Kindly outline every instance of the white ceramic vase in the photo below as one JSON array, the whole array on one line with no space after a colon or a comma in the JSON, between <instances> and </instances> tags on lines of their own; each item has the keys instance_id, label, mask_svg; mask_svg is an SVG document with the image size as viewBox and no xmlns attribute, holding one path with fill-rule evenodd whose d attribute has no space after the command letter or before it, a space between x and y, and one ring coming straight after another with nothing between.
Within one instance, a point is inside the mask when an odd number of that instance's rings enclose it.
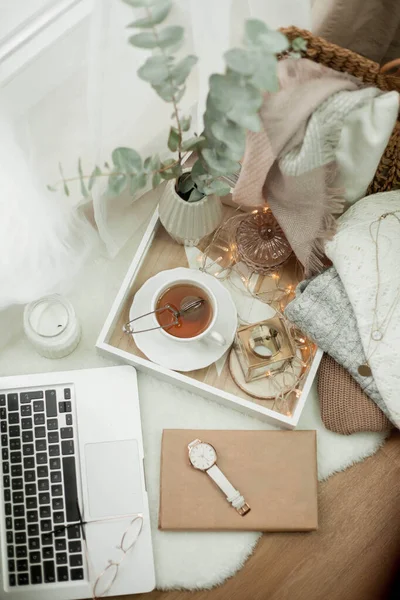
<instances>
[{"instance_id":1,"label":"white ceramic vase","mask_svg":"<svg viewBox=\"0 0 400 600\"><path fill-rule=\"evenodd\" d=\"M167 185L159 205L159 212L160 220L166 230L173 239L181 245L196 246L202 238L211 233L218 227L222 219L222 205L219 197L215 196L207 196L196 202L188 202L182 199L177 193L175 189L175 180L170 180Z\"/></svg>"}]
</instances>

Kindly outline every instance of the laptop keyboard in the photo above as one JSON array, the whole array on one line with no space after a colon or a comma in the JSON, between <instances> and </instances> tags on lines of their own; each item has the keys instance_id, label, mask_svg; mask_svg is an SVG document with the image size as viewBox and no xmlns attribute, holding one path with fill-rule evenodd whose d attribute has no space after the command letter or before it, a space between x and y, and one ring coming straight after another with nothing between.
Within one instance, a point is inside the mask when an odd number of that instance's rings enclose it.
<instances>
[{"instance_id":1,"label":"laptop keyboard","mask_svg":"<svg viewBox=\"0 0 400 600\"><path fill-rule=\"evenodd\" d=\"M77 448L75 415L71 387L57 386L50 389L37 389L0 393L0 416L1 456L3 487L3 499L9 586L13 587L84 580L82 535L80 526L75 523L79 522L76 460Z\"/></svg>"}]
</instances>

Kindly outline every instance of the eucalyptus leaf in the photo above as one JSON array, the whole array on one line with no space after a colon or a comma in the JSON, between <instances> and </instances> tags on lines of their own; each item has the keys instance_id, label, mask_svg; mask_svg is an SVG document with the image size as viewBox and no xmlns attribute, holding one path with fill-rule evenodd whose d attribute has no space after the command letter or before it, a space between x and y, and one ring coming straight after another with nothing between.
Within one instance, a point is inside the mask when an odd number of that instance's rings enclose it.
<instances>
[{"instance_id":1,"label":"eucalyptus leaf","mask_svg":"<svg viewBox=\"0 0 400 600\"><path fill-rule=\"evenodd\" d=\"M184 37L184 28L180 26L168 26L163 29L158 33L157 40L157 46L162 49L167 48L172 46L176 47L183 41Z\"/></svg>"},{"instance_id":2,"label":"eucalyptus leaf","mask_svg":"<svg viewBox=\"0 0 400 600\"><path fill-rule=\"evenodd\" d=\"M185 132L189 131L191 124L191 116L187 116L189 117L184 117L180 119L181 128L183 132Z\"/></svg>"},{"instance_id":3,"label":"eucalyptus leaf","mask_svg":"<svg viewBox=\"0 0 400 600\"><path fill-rule=\"evenodd\" d=\"M238 109L233 109L228 112L227 117L242 127L254 132L258 132L262 130L262 126L261 121L258 114L245 114L242 110Z\"/></svg>"},{"instance_id":4,"label":"eucalyptus leaf","mask_svg":"<svg viewBox=\"0 0 400 600\"><path fill-rule=\"evenodd\" d=\"M211 195L214 194L218 196L224 196L230 193L232 191L231 190L230 186L226 183L220 180L217 179L213 181L208 185L204 187L204 191L207 195Z\"/></svg>"},{"instance_id":5,"label":"eucalyptus leaf","mask_svg":"<svg viewBox=\"0 0 400 600\"><path fill-rule=\"evenodd\" d=\"M277 73L278 61L275 55L260 52L258 59L258 67L251 79L252 84L259 89L266 91L275 92L279 90L279 82Z\"/></svg>"},{"instance_id":6,"label":"eucalyptus leaf","mask_svg":"<svg viewBox=\"0 0 400 600\"><path fill-rule=\"evenodd\" d=\"M276 54L281 53L285 51L289 48L289 42L287 38L282 32L270 30L267 33L260 36L259 40L262 44L263 48L269 52Z\"/></svg>"},{"instance_id":7,"label":"eucalyptus leaf","mask_svg":"<svg viewBox=\"0 0 400 600\"><path fill-rule=\"evenodd\" d=\"M200 144L205 141L207 139L203 136L195 136L191 138L190 138L182 143L181 148L183 151L187 151L192 150L198 146Z\"/></svg>"},{"instance_id":8,"label":"eucalyptus leaf","mask_svg":"<svg viewBox=\"0 0 400 600\"><path fill-rule=\"evenodd\" d=\"M180 164L176 160L172 159L168 159L161 164L162 172L161 170L160 174L162 178L168 180L176 178L177 179L182 173L182 168Z\"/></svg>"},{"instance_id":9,"label":"eucalyptus leaf","mask_svg":"<svg viewBox=\"0 0 400 600\"><path fill-rule=\"evenodd\" d=\"M183 193L187 193L188 192L194 188L194 183L190 173L185 173L179 178L178 183L178 187L179 191Z\"/></svg>"},{"instance_id":10,"label":"eucalyptus leaf","mask_svg":"<svg viewBox=\"0 0 400 600\"><path fill-rule=\"evenodd\" d=\"M245 149L246 133L245 129L234 122L226 119L219 121L212 124L211 129L214 136L219 140L223 142L229 147L243 154Z\"/></svg>"},{"instance_id":11,"label":"eucalyptus leaf","mask_svg":"<svg viewBox=\"0 0 400 600\"><path fill-rule=\"evenodd\" d=\"M88 185L88 189L91 190L93 187L96 181L97 177L101 175L102 173L99 167L97 166L96 166L93 171L90 177Z\"/></svg>"},{"instance_id":12,"label":"eucalyptus leaf","mask_svg":"<svg viewBox=\"0 0 400 600\"><path fill-rule=\"evenodd\" d=\"M114 166L118 170L122 171L125 173L130 173L140 171L142 168L142 160L140 156L134 149L125 147L117 147L112 153L112 159Z\"/></svg>"},{"instance_id":13,"label":"eucalyptus leaf","mask_svg":"<svg viewBox=\"0 0 400 600\"><path fill-rule=\"evenodd\" d=\"M205 149L202 151L202 155L207 164L213 172L222 175L235 172L238 170L240 165L237 162L233 161L226 157L218 155L215 151L209 149Z\"/></svg>"},{"instance_id":14,"label":"eucalyptus leaf","mask_svg":"<svg viewBox=\"0 0 400 600\"><path fill-rule=\"evenodd\" d=\"M256 113L260 108L262 104L262 95L256 87L247 83L243 85L238 77L231 74L225 75L212 75L210 78L210 94L214 104L217 109L227 111L234 107L247 113Z\"/></svg>"},{"instance_id":15,"label":"eucalyptus leaf","mask_svg":"<svg viewBox=\"0 0 400 600\"><path fill-rule=\"evenodd\" d=\"M269 30L265 23L257 19L248 19L245 24L245 42L250 45L256 45L260 43L260 38L264 35L268 34Z\"/></svg>"},{"instance_id":16,"label":"eucalyptus leaf","mask_svg":"<svg viewBox=\"0 0 400 600\"><path fill-rule=\"evenodd\" d=\"M172 5L172 0L158 0L153 7L149 11L150 14L146 17L135 21L128 25L129 28L151 28L161 23L165 20L169 13L171 9Z\"/></svg>"},{"instance_id":17,"label":"eucalyptus leaf","mask_svg":"<svg viewBox=\"0 0 400 600\"><path fill-rule=\"evenodd\" d=\"M307 49L307 42L301 37L297 37L292 40L291 46L294 51L306 51Z\"/></svg>"},{"instance_id":18,"label":"eucalyptus leaf","mask_svg":"<svg viewBox=\"0 0 400 600\"><path fill-rule=\"evenodd\" d=\"M152 156L149 166L152 171L156 171L160 168L161 164L161 162L160 158L158 154L156 154Z\"/></svg>"},{"instance_id":19,"label":"eucalyptus leaf","mask_svg":"<svg viewBox=\"0 0 400 600\"><path fill-rule=\"evenodd\" d=\"M191 170L191 176L193 180L200 181L204 181L208 179L209 175L204 166L201 160L202 159L197 159L193 166Z\"/></svg>"},{"instance_id":20,"label":"eucalyptus leaf","mask_svg":"<svg viewBox=\"0 0 400 600\"><path fill-rule=\"evenodd\" d=\"M130 178L130 194L134 195L138 190L142 189L146 185L147 181L147 175L146 173L142 173L138 175L132 175Z\"/></svg>"},{"instance_id":21,"label":"eucalyptus leaf","mask_svg":"<svg viewBox=\"0 0 400 600\"><path fill-rule=\"evenodd\" d=\"M155 37L153 33L149 33L145 32L146 33L140 33L129 37L129 43L134 46L139 48L152 49L157 48L158 44L157 38Z\"/></svg>"},{"instance_id":22,"label":"eucalyptus leaf","mask_svg":"<svg viewBox=\"0 0 400 600\"><path fill-rule=\"evenodd\" d=\"M123 0L123 2L135 8L146 7L148 7L159 3L160 0Z\"/></svg>"},{"instance_id":23,"label":"eucalyptus leaf","mask_svg":"<svg viewBox=\"0 0 400 600\"><path fill-rule=\"evenodd\" d=\"M170 81L166 81L160 85L154 85L153 87L157 93L164 101L168 102L172 102L179 103L184 94L186 87L178 88L174 85L172 85Z\"/></svg>"},{"instance_id":24,"label":"eucalyptus leaf","mask_svg":"<svg viewBox=\"0 0 400 600\"><path fill-rule=\"evenodd\" d=\"M258 63L255 64L254 58L251 52L247 50L243 49L236 49L232 49L225 53L224 57L229 68L235 71L244 75L251 75L254 71Z\"/></svg>"},{"instance_id":25,"label":"eucalyptus leaf","mask_svg":"<svg viewBox=\"0 0 400 600\"><path fill-rule=\"evenodd\" d=\"M171 72L171 77L175 84L179 86L183 84L186 80L190 73L193 66L197 63L198 59L195 55L190 55L178 62Z\"/></svg>"},{"instance_id":26,"label":"eucalyptus leaf","mask_svg":"<svg viewBox=\"0 0 400 600\"><path fill-rule=\"evenodd\" d=\"M83 172L82 167L81 159L79 157L78 164L78 171L79 175L81 192L83 196L83 197L87 197L89 195L85 185Z\"/></svg>"},{"instance_id":27,"label":"eucalyptus leaf","mask_svg":"<svg viewBox=\"0 0 400 600\"><path fill-rule=\"evenodd\" d=\"M143 66L139 68L138 72L138 76L143 80L148 82L154 85L159 85L167 79L169 75L169 70L171 62L171 57L165 56L150 56L146 61Z\"/></svg>"},{"instance_id":28,"label":"eucalyptus leaf","mask_svg":"<svg viewBox=\"0 0 400 600\"><path fill-rule=\"evenodd\" d=\"M68 196L70 195L69 189L67 184L64 180L63 182L63 187L65 195Z\"/></svg>"},{"instance_id":29,"label":"eucalyptus leaf","mask_svg":"<svg viewBox=\"0 0 400 600\"><path fill-rule=\"evenodd\" d=\"M159 173L154 173L152 180L152 187L155 188L161 183L162 179L161 174Z\"/></svg>"},{"instance_id":30,"label":"eucalyptus leaf","mask_svg":"<svg viewBox=\"0 0 400 600\"><path fill-rule=\"evenodd\" d=\"M168 147L171 152L174 152L178 150L181 141L181 137L178 130L176 128L172 127L170 129L168 140Z\"/></svg>"},{"instance_id":31,"label":"eucalyptus leaf","mask_svg":"<svg viewBox=\"0 0 400 600\"><path fill-rule=\"evenodd\" d=\"M108 182L107 194L111 196L117 196L122 193L122 192L126 187L129 178L125 175L115 175L111 174L109 177Z\"/></svg>"},{"instance_id":32,"label":"eucalyptus leaf","mask_svg":"<svg viewBox=\"0 0 400 600\"><path fill-rule=\"evenodd\" d=\"M200 200L204 197L204 194L198 190L199 189L194 188L189 197L187 201L190 202L196 202Z\"/></svg>"}]
</instances>

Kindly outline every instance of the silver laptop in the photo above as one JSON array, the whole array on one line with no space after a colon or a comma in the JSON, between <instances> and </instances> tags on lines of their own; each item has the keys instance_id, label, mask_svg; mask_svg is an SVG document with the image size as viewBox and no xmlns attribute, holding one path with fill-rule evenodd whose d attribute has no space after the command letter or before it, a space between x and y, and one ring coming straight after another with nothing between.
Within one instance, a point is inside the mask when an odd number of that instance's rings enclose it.
<instances>
[{"instance_id":1,"label":"silver laptop","mask_svg":"<svg viewBox=\"0 0 400 600\"><path fill-rule=\"evenodd\" d=\"M86 370L0 378L1 479L0 484L0 598L65 600L92 597L93 587L98 582L96 593L113 596L151 591L155 586L155 578L148 504L143 464L144 459L136 373L132 367L125 366ZM102 575L111 560L112 566Z\"/></svg>"}]
</instances>

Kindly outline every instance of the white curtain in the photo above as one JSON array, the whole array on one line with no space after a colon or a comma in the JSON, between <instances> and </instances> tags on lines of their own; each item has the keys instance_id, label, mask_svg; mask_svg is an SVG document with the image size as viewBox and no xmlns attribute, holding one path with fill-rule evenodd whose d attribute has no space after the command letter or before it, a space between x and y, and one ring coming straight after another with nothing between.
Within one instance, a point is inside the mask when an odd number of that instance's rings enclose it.
<instances>
[{"instance_id":1,"label":"white curtain","mask_svg":"<svg viewBox=\"0 0 400 600\"><path fill-rule=\"evenodd\" d=\"M93 165L104 163L115 146L132 146L142 154L157 152L165 156L167 134L171 121L171 106L162 102L148 85L137 77L136 72L149 53L129 46L127 39L132 31L125 27L134 17L133 9L119 0L94 0L91 15L66 30L53 46L42 52L1 85L1 117L7 123L0 136L0 308L15 303L24 303L60 286L63 280L70 280L95 243L94 238L98 235L109 255L113 256L148 216L152 207L127 195L120 198L106 199L99 188L93 195L93 204L82 201L78 184L71 184L71 196L46 191L46 184L59 180L58 163L62 163L66 178L76 176L78 156L82 157L83 171L90 174ZM228 48L239 44L245 19L252 15L275 27L293 24L310 28L310 0L175 0L168 23L183 24L187 33L182 54L193 53L199 57L198 65L190 77L181 105L185 112L193 115L193 130L200 132L209 74L223 70L223 54Z\"/></svg>"}]
</instances>

